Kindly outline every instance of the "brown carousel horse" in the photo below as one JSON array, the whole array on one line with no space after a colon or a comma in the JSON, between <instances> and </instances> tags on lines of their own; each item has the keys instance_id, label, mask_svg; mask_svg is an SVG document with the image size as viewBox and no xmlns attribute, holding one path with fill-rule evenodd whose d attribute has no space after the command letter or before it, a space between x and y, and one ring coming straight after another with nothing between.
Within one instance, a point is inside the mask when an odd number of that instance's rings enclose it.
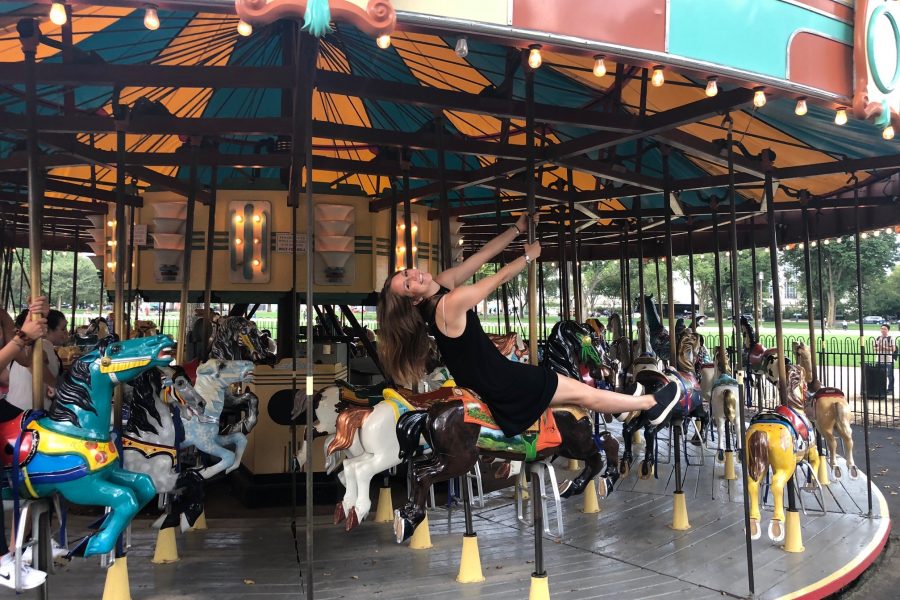
<instances>
[{"instance_id":1,"label":"brown carousel horse","mask_svg":"<svg viewBox=\"0 0 900 600\"><path fill-rule=\"evenodd\" d=\"M794 342L793 347L796 361L803 367L809 392L805 400L805 412L813 423L818 433L824 437L828 446L828 461L835 478L841 478L842 472L836 462L837 452L837 444L834 433L835 426L844 444L847 468L851 479L858 479L859 472L853 458L853 441L849 407L845 395L840 389L832 387L823 387L812 372L810 350L803 342Z\"/></svg>"},{"instance_id":2,"label":"brown carousel horse","mask_svg":"<svg viewBox=\"0 0 900 600\"><path fill-rule=\"evenodd\" d=\"M809 461L814 473L818 472L819 457L814 438L813 429L803 410L806 398L806 379L803 367L791 364L787 369L789 406L779 406L773 411L761 412L752 419L746 433L745 449L748 473L747 492L750 504L750 531L752 540L761 538L759 498L759 484L770 467L773 473L771 482L774 504L774 512L768 528L768 536L772 541L781 542L785 537L784 488L792 483L798 463L804 460Z\"/></svg>"},{"instance_id":3,"label":"brown carousel horse","mask_svg":"<svg viewBox=\"0 0 900 600\"><path fill-rule=\"evenodd\" d=\"M399 544L408 539L426 516L425 508L431 484L466 474L481 455L490 457L531 462L555 455L585 461L584 470L572 481L561 484L561 497L568 497L583 493L589 482L600 473L602 465L601 448L607 453L606 487L610 491L618 475L610 466L615 465L618 444L608 432L603 432L597 440L591 414L580 407L557 407L546 411L534 428L514 437L506 437L493 422L489 409L474 392L463 388L444 388L444 397L422 410L411 411L401 416L397 424L397 432L402 456L411 456L419 446L420 437L424 436L432 451L431 456L410 464L413 486L408 503L395 512L394 530ZM544 355L547 366L574 378L581 379L582 367L589 361L588 372L603 378L602 359L591 344L588 332L574 321L564 321L553 327ZM413 406L417 404L416 397L407 398Z\"/></svg>"},{"instance_id":4,"label":"brown carousel horse","mask_svg":"<svg viewBox=\"0 0 900 600\"><path fill-rule=\"evenodd\" d=\"M779 381L778 358L777 348L764 348L759 341L757 334L746 318L741 315L740 320L740 326L742 330L743 350L743 359L747 375L745 383L746 390L747 405L750 405L752 382L753 376L762 376L772 384L777 386ZM785 363L786 369L790 364L789 359L785 356Z\"/></svg>"}]
</instances>

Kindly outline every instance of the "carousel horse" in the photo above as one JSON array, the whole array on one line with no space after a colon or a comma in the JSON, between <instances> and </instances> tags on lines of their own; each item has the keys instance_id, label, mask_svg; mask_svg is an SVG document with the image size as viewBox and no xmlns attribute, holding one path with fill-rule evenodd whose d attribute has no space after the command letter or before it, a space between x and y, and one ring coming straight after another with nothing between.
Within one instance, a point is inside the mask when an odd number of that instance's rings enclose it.
<instances>
[{"instance_id":1,"label":"carousel horse","mask_svg":"<svg viewBox=\"0 0 900 600\"><path fill-rule=\"evenodd\" d=\"M616 390L624 389L626 384L626 380L631 368L633 354L631 342L626 335L622 326L621 318L617 313L613 313L609 318L607 326L610 336L609 351L608 355L611 364L617 365Z\"/></svg>"},{"instance_id":2,"label":"carousel horse","mask_svg":"<svg viewBox=\"0 0 900 600\"><path fill-rule=\"evenodd\" d=\"M667 363L670 361L670 334L663 324L655 303L653 303L653 294L646 294L643 299L645 309L644 313L649 331L649 343L658 358ZM640 302L640 297L635 299Z\"/></svg>"},{"instance_id":3,"label":"carousel horse","mask_svg":"<svg viewBox=\"0 0 900 600\"><path fill-rule=\"evenodd\" d=\"M768 470L772 469L771 487L774 501L774 512L768 528L768 536L772 541L781 542L785 535L784 522L785 518L783 493L785 485L790 484L800 460L808 460L815 474L818 470L819 456L816 447L813 427L804 413L804 405L806 398L806 377L801 366L792 364L787 370L789 406L779 406L773 411L765 411L758 414L752 419L746 433L745 458L748 471L747 493L750 501L750 531L752 540L761 538L759 498L759 484Z\"/></svg>"},{"instance_id":4,"label":"carousel horse","mask_svg":"<svg viewBox=\"0 0 900 600\"><path fill-rule=\"evenodd\" d=\"M134 328L130 335L130 338L149 337L158 334L158 329L155 322L147 320L136 320Z\"/></svg>"},{"instance_id":5,"label":"carousel horse","mask_svg":"<svg viewBox=\"0 0 900 600\"><path fill-rule=\"evenodd\" d=\"M836 464L837 444L834 434L835 426L842 440L846 454L846 463L851 479L858 479L859 472L853 458L853 444L850 411L845 395L840 389L832 387L823 387L812 372L810 350L803 342L794 342L793 347L796 360L804 369L809 392L805 401L805 412L813 423L817 432L825 438L828 448L828 461L836 480L842 476L840 467Z\"/></svg>"},{"instance_id":6,"label":"carousel horse","mask_svg":"<svg viewBox=\"0 0 900 600\"><path fill-rule=\"evenodd\" d=\"M75 337L76 346L83 349L92 349L100 340L104 339L110 335L110 329L107 320L101 315L90 320L87 326L82 333L76 332Z\"/></svg>"},{"instance_id":7,"label":"carousel horse","mask_svg":"<svg viewBox=\"0 0 900 600\"><path fill-rule=\"evenodd\" d=\"M238 432L221 435L219 421L225 402L226 391L234 384L242 385L251 381L254 365L251 361L211 359L197 367L196 380L193 387L197 394L205 400L205 414L190 414L186 412L181 415L185 433L184 447L193 446L203 452L219 459L218 462L201 470L199 474L205 480L222 472L229 473L238 468L247 443L246 435ZM234 451L230 450L225 446L233 447Z\"/></svg>"},{"instance_id":8,"label":"carousel horse","mask_svg":"<svg viewBox=\"0 0 900 600\"><path fill-rule=\"evenodd\" d=\"M715 378L710 391L709 400L712 417L716 425L717 437L717 460L720 462L724 461L724 452L734 449L740 452L740 440L738 424L738 401L739 393L737 380L733 377L724 348L720 346L717 350L717 364L715 370Z\"/></svg>"},{"instance_id":9,"label":"carousel horse","mask_svg":"<svg viewBox=\"0 0 900 600\"><path fill-rule=\"evenodd\" d=\"M178 460L178 449L185 441L181 415L185 413L191 418L204 414L206 401L195 392L183 370L179 367L166 368L165 377L159 369L148 370L131 382L132 392L125 397L129 416L122 435L123 463L127 470L146 474L151 477L166 513L160 523L162 528L179 525L182 513L190 526L203 510L203 487L189 484L195 479L200 481L196 471L181 469Z\"/></svg>"},{"instance_id":10,"label":"carousel horse","mask_svg":"<svg viewBox=\"0 0 900 600\"><path fill-rule=\"evenodd\" d=\"M546 411L535 425L521 435L506 437L494 422L487 405L472 391L457 387L447 387L440 390L443 396L427 398L428 402L422 402L415 395L407 400L417 409L404 414L397 423L397 433L402 455L411 456L419 446L422 435L432 450L431 455L410 465L413 485L408 503L401 509L395 511L394 531L399 544L407 540L425 517L425 508L431 484L466 474L480 456L531 462L555 455L585 461L585 468L573 481L562 484L561 496L566 497L583 493L589 482L599 473L603 462L590 413L579 407L555 407ZM582 361L578 356L583 352L590 355L590 335L574 322L562 322L553 328L545 352L548 366L564 368L567 375L580 377ZM610 473L607 487L614 483L615 476ZM554 353L559 349L564 349L560 356ZM601 443L606 447L609 435Z\"/></svg>"},{"instance_id":11,"label":"carousel horse","mask_svg":"<svg viewBox=\"0 0 900 600\"><path fill-rule=\"evenodd\" d=\"M10 452L2 454L3 467L12 467L13 491L25 498L39 498L58 493L71 503L110 507L97 531L81 540L72 550L71 555L87 556L112 552L117 540L136 513L157 494L152 480L147 474L131 472L120 467L118 453L110 434L113 389L116 384L129 382L146 370L169 365L173 358L174 342L167 336L158 336L121 341L114 335L102 339L93 351L77 359L59 387L49 412L29 411L3 424L4 439Z\"/></svg>"},{"instance_id":12,"label":"carousel horse","mask_svg":"<svg viewBox=\"0 0 900 600\"><path fill-rule=\"evenodd\" d=\"M529 360L529 350L520 336L517 332L512 332L503 335L493 334L486 334L492 343L496 346L502 355L513 362L522 362L527 363Z\"/></svg>"},{"instance_id":13,"label":"carousel horse","mask_svg":"<svg viewBox=\"0 0 900 600\"><path fill-rule=\"evenodd\" d=\"M740 316L740 326L742 330L743 349L743 359L748 377L746 382L748 403L750 396L751 379L752 375L762 376L774 385L778 385L779 380L778 359L778 353L777 348L764 348L759 342L756 332L745 317ZM790 364L789 357L784 357L786 369Z\"/></svg>"},{"instance_id":14,"label":"carousel horse","mask_svg":"<svg viewBox=\"0 0 900 600\"><path fill-rule=\"evenodd\" d=\"M635 381L643 387L645 393L654 393L673 380L679 384L681 399L669 415L668 425L680 424L686 432L686 424L694 419L700 420L700 435L708 429L709 416L704 406L701 391L696 373L694 356L699 346L699 340L688 329L679 340L677 360L677 369L667 368L663 371L651 369L645 369L636 374ZM651 428L644 413L631 413L623 426L623 436L625 447L620 464L620 473L627 476L632 458L632 436L637 430L644 429L645 439L645 457L641 464L640 479L647 479L656 472L654 456L657 431L666 424ZM694 443L700 443L698 437Z\"/></svg>"}]
</instances>

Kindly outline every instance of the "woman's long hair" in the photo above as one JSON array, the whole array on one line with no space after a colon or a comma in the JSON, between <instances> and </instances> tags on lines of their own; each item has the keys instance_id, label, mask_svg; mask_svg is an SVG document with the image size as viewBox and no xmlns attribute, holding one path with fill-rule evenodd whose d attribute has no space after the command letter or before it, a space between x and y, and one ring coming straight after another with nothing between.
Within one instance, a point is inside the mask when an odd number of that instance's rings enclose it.
<instances>
[{"instance_id":1,"label":"woman's long hair","mask_svg":"<svg viewBox=\"0 0 900 600\"><path fill-rule=\"evenodd\" d=\"M378 353L381 364L389 378L398 384L412 388L425 372L425 364L430 354L431 346L424 320L410 298L397 295L390 287L394 274L387 278L379 297L377 307L377 318L379 326L378 341Z\"/></svg>"}]
</instances>

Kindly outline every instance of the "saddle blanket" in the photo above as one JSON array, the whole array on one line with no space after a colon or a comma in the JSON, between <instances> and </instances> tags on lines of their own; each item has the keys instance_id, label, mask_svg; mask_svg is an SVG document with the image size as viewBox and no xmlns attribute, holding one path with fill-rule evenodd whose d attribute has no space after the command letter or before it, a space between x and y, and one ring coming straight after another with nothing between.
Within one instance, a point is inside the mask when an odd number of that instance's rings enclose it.
<instances>
[{"instance_id":1,"label":"saddle blanket","mask_svg":"<svg viewBox=\"0 0 900 600\"><path fill-rule=\"evenodd\" d=\"M455 388L462 391L460 399L463 403L464 411L464 422L479 425L481 429L477 445L483 450L523 454L526 461L535 459L538 453L545 449L560 446L563 440L556 425L552 409L546 409L538 421L521 434L511 437L504 435L495 421L488 406L472 392L464 388Z\"/></svg>"}]
</instances>

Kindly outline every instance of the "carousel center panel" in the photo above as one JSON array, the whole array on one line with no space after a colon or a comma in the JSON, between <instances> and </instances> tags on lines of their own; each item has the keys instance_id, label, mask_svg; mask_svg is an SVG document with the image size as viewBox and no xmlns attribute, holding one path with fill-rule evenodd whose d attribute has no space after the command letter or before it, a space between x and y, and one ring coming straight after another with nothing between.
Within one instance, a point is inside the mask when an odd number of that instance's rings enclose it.
<instances>
[{"instance_id":1,"label":"carousel center panel","mask_svg":"<svg viewBox=\"0 0 900 600\"><path fill-rule=\"evenodd\" d=\"M582 497L562 501L565 536L560 540L545 535L544 558L552 599L613 598L617 600L655 598L745 598L748 592L742 492L739 464L737 481L723 480L723 463L716 463L714 451L687 444L690 464L683 465L685 492L691 529L681 531L672 530L674 476L667 434L660 433L658 478L638 480L635 469L617 484L613 493L600 501L600 514L584 514ZM429 509L432 548L420 551L396 544L391 525L368 520L348 534L327 516L315 516L315 597L322 600L353 597L409 599L452 599L465 598L520 599L528 597L534 562L533 528L518 523L511 486L488 494L483 507L473 509L484 580L483 584L457 584L464 520L461 505ZM280 597L300 595L300 575L288 518L253 518L209 519L209 530L178 535L182 560L170 565L151 565L155 532L136 521L129 563L133 598L211 598ZM753 543L756 589L758 598L822 598L846 586L861 574L881 552L890 528L886 502L874 485L873 518L866 518L866 477L852 480L845 476L828 484L821 493L799 492L806 512L801 514L804 552L790 554L765 536ZM103 586L96 562L77 560L50 578L54 598L98 597ZM563 458L555 463L559 480L573 476ZM771 493L761 509L764 525L773 513ZM305 527L299 521L297 531L302 555ZM557 514L550 502L549 521L555 530Z\"/></svg>"}]
</instances>

